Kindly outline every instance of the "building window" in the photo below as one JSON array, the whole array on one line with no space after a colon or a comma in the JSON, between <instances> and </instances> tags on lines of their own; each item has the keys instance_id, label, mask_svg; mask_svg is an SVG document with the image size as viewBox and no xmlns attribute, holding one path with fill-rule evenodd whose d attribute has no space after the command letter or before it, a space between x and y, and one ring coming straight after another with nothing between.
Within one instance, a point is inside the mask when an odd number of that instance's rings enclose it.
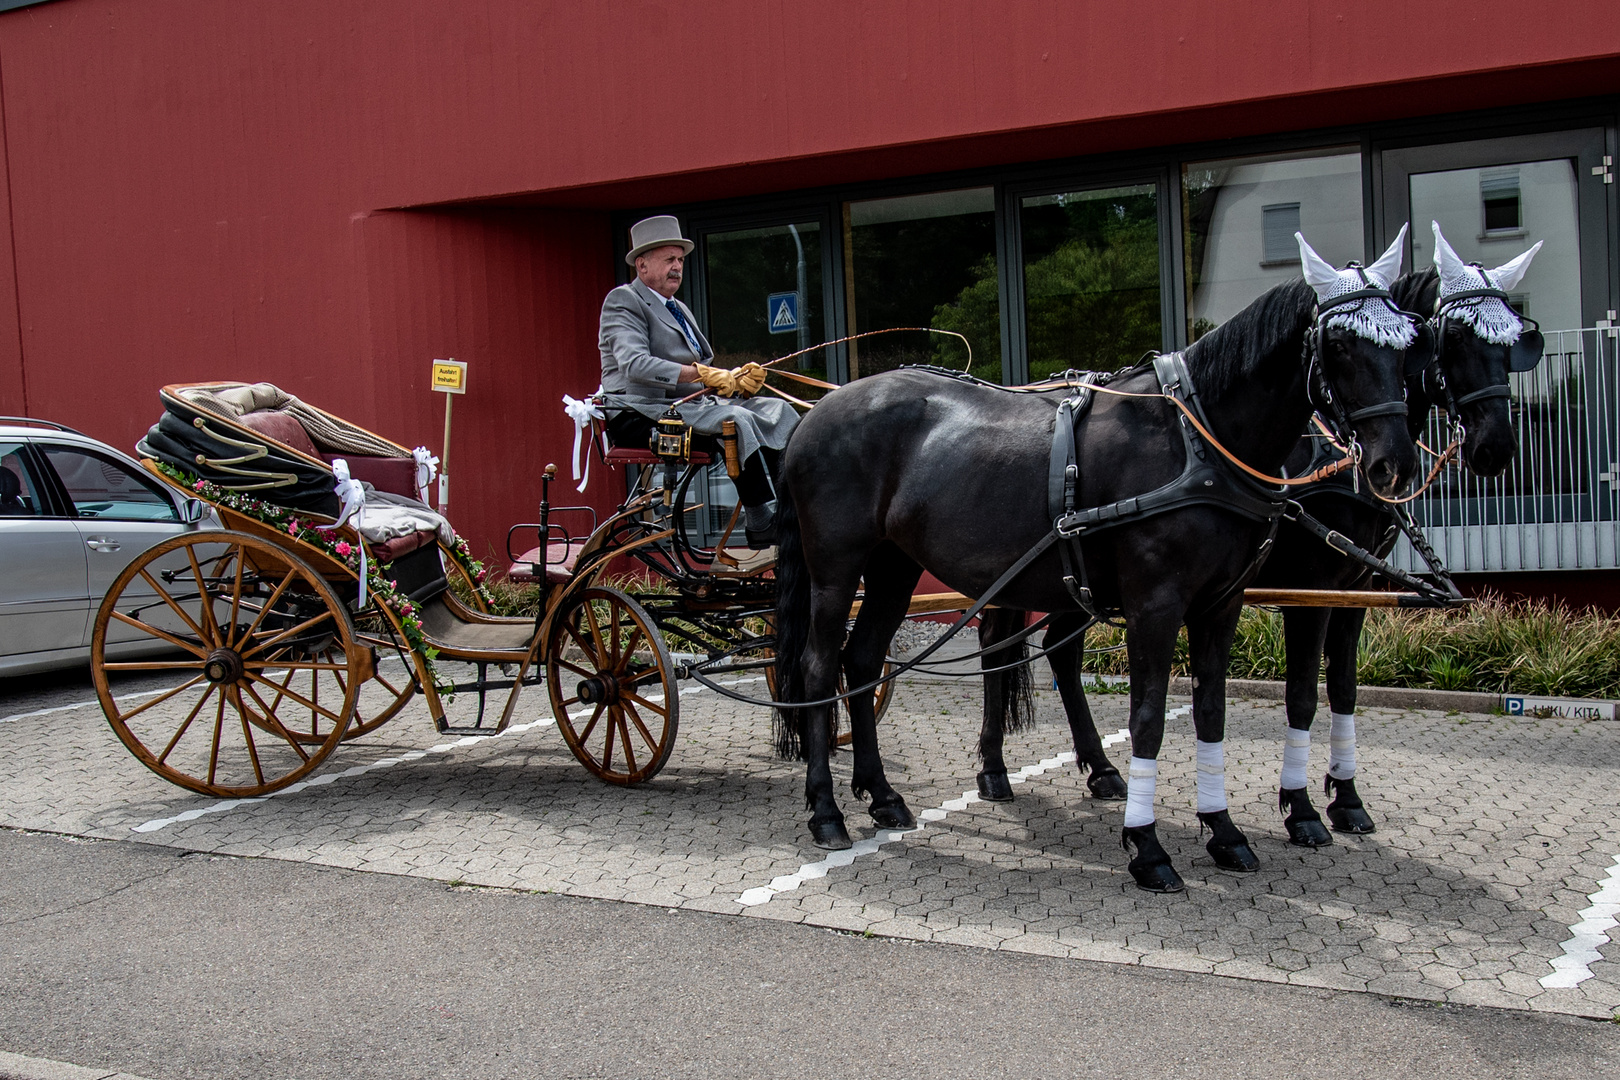
<instances>
[{"instance_id":1,"label":"building window","mask_svg":"<svg viewBox=\"0 0 1620 1080\"><path fill-rule=\"evenodd\" d=\"M1294 235L1301 230L1300 203L1294 202L1262 206L1263 266L1275 266L1283 264L1296 265L1300 262L1299 249Z\"/></svg>"},{"instance_id":2,"label":"building window","mask_svg":"<svg viewBox=\"0 0 1620 1080\"><path fill-rule=\"evenodd\" d=\"M1517 168L1482 170L1480 176L1480 193L1485 234L1489 236L1522 231L1520 176Z\"/></svg>"},{"instance_id":3,"label":"building window","mask_svg":"<svg viewBox=\"0 0 1620 1080\"><path fill-rule=\"evenodd\" d=\"M1031 381L1069 369L1112 370L1136 362L1146 351L1162 347L1157 185L1143 184L1027 197L1019 205L1022 249L1027 351Z\"/></svg>"},{"instance_id":4,"label":"building window","mask_svg":"<svg viewBox=\"0 0 1620 1080\"><path fill-rule=\"evenodd\" d=\"M1301 229L1317 252L1337 265L1365 257L1360 152L1352 148L1330 148L1302 154L1263 156L1190 163L1183 168L1184 247L1189 340L1194 340L1240 311L1268 289L1300 274L1297 249L1292 232Z\"/></svg>"},{"instance_id":5,"label":"building window","mask_svg":"<svg viewBox=\"0 0 1620 1080\"><path fill-rule=\"evenodd\" d=\"M782 225L705 233L704 248L708 322L706 331L721 366L732 367L751 361L762 363L825 341L821 225L815 219ZM794 361L795 369L825 380L827 376L825 350L812 350ZM793 383L795 396L820 396L811 387ZM788 312L782 312L782 298L792 297Z\"/></svg>"},{"instance_id":6,"label":"building window","mask_svg":"<svg viewBox=\"0 0 1620 1080\"><path fill-rule=\"evenodd\" d=\"M1001 377L999 294L993 188L987 187L851 202L843 205L847 334L903 328L930 328L961 333L971 345L972 371L981 377L998 381ZM913 363L931 363L961 369L968 364L968 352L960 339L938 334L915 332L886 334L850 342L848 353L850 379Z\"/></svg>"}]
</instances>

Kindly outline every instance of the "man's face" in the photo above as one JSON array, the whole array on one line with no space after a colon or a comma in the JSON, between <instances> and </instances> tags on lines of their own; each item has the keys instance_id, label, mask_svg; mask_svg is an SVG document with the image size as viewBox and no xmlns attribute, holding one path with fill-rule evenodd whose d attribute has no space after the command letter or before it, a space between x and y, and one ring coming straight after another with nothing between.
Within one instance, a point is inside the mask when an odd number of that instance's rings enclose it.
<instances>
[{"instance_id":1,"label":"man's face","mask_svg":"<svg viewBox=\"0 0 1620 1080\"><path fill-rule=\"evenodd\" d=\"M678 245L670 245L654 249L638 257L636 261L638 279L649 288L667 299L673 298L681 285L685 255L682 247Z\"/></svg>"}]
</instances>

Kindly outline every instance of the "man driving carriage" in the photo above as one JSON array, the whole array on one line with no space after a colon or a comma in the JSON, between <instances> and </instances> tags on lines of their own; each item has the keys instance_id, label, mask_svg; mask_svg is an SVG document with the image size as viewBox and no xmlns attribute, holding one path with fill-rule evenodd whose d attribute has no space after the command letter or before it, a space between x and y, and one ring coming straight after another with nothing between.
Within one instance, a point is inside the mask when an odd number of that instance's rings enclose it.
<instances>
[{"instance_id":1,"label":"man driving carriage","mask_svg":"<svg viewBox=\"0 0 1620 1080\"><path fill-rule=\"evenodd\" d=\"M749 546L761 549L775 543L771 477L777 457L797 423L799 414L784 400L751 398L764 383L765 369L753 362L731 370L708 365L715 355L689 308L674 297L683 279L684 260L695 244L681 236L676 218L664 214L639 221L631 229L631 247L625 261L636 269L636 279L609 292L604 302L600 322L603 404L608 412L607 433L617 446L646 447L655 422L674 403L707 387L716 392L679 406L681 415L694 431L694 447L713 453L721 451L718 439L724 420L736 422L741 475L736 479Z\"/></svg>"}]
</instances>

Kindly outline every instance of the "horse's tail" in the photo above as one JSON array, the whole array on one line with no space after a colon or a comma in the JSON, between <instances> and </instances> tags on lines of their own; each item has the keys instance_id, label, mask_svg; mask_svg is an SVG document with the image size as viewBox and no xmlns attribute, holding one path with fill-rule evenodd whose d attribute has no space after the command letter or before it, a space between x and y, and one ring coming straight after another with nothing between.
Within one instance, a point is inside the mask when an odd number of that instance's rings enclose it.
<instances>
[{"instance_id":1,"label":"horse's tail","mask_svg":"<svg viewBox=\"0 0 1620 1080\"><path fill-rule=\"evenodd\" d=\"M1034 725L1033 683L1030 665L1022 662L1018 667L985 675L984 716L979 748L980 758L984 757L986 745L1000 747L1004 735L1016 733ZM1025 612L1006 609L988 609L980 615L980 648L986 648L1024 630L1027 617ZM1001 650L987 653L981 662L984 667L991 668L1028 660L1028 643L1026 639Z\"/></svg>"},{"instance_id":2,"label":"horse's tail","mask_svg":"<svg viewBox=\"0 0 1620 1080\"><path fill-rule=\"evenodd\" d=\"M793 496L779 485L776 524L778 550L775 571L777 598L775 617L775 654L776 700L782 704L805 700L803 656L809 639L810 615L810 577L804 556L800 524ZM787 760L802 757L800 737L801 710L778 707L774 712L774 741L777 754Z\"/></svg>"}]
</instances>

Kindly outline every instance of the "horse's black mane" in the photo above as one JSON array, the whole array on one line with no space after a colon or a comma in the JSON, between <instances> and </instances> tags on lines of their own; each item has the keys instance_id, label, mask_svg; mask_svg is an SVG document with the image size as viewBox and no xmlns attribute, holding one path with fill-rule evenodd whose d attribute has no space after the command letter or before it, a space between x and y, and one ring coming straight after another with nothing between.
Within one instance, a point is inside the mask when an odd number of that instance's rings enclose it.
<instances>
[{"instance_id":1,"label":"horse's black mane","mask_svg":"<svg viewBox=\"0 0 1620 1080\"><path fill-rule=\"evenodd\" d=\"M1301 335L1309 322L1316 303L1316 292L1302 278L1274 287L1234 316L1209 332L1187 349L1187 361L1201 394L1212 401L1235 382L1252 378L1257 368L1290 340Z\"/></svg>"},{"instance_id":2,"label":"horse's black mane","mask_svg":"<svg viewBox=\"0 0 1620 1080\"><path fill-rule=\"evenodd\" d=\"M1431 267L1424 270L1411 273L1398 278L1390 287L1391 294L1397 304L1405 311L1417 314L1426 319L1433 314L1438 296L1439 276L1436 270Z\"/></svg>"}]
</instances>

